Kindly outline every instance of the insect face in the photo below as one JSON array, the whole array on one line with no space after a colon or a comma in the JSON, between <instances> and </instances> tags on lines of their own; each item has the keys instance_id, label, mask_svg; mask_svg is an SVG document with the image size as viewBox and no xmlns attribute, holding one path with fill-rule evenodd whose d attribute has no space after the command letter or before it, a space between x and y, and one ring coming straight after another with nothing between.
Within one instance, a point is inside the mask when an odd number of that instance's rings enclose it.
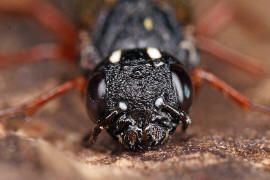
<instances>
[{"instance_id":1,"label":"insect face","mask_svg":"<svg viewBox=\"0 0 270 180\"><path fill-rule=\"evenodd\" d=\"M148 48L146 49L140 49L120 51L115 51L101 64L97 67L96 71L89 80L87 91L87 102L89 114L96 119L98 119L98 123L109 122L104 124L104 128L109 132L111 136L117 139L127 147L134 150L145 149L150 149L163 143L176 128L180 120L188 118L188 112L191 105L192 97L192 86L188 75L173 57L154 48Z\"/></svg>"}]
</instances>

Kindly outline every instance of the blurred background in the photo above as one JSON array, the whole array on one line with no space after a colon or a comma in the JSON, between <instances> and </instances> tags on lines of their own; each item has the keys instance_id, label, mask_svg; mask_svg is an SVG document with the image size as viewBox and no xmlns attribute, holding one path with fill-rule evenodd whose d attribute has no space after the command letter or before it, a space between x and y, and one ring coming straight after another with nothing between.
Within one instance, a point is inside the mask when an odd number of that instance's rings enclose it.
<instances>
[{"instance_id":1,"label":"blurred background","mask_svg":"<svg viewBox=\"0 0 270 180\"><path fill-rule=\"evenodd\" d=\"M270 179L270 117L256 112L245 112L221 93L206 84L201 89L199 96L195 99L192 111L192 117L193 123L184 136L179 128L170 142L157 150L141 153L137 153L126 151L103 132L96 145L90 149L85 149L80 146L80 139L94 126L87 116L83 99L74 90L47 104L35 115L26 119L18 118L0 122L0 172L3 179L33 179L54 179L58 178L73 179L91 179L96 178L103 179L108 178L115 179L136 178L159 179L250 179ZM216 35L214 39L226 46L245 54L258 58L265 68L270 72L270 14L269 10L270 2L266 0L234 0L233 3L237 10L235 19L225 28ZM72 65L51 60L28 64L7 66L0 69L0 109L21 104L53 88L63 81L72 77L79 73L76 67ZM270 107L270 79L269 73L263 77L257 77L234 68L214 58L201 53L201 66L208 69L254 101ZM54 37L29 19L0 15L0 50L5 51L13 51L40 43L55 41ZM101 1L97 0L53 0L52 3L57 7L80 28L85 28L94 22L96 14L102 9L110 7L114 0ZM196 21L218 1L214 0L191 1L185 0L169 0L161 2L168 4L184 21L191 23Z\"/></svg>"}]
</instances>

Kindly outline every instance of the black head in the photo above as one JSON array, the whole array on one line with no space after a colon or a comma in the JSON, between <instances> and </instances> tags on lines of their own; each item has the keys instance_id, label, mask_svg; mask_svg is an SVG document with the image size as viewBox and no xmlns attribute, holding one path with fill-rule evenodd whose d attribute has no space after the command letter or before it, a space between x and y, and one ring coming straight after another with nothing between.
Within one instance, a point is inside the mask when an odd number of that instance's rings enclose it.
<instances>
[{"instance_id":1,"label":"black head","mask_svg":"<svg viewBox=\"0 0 270 180\"><path fill-rule=\"evenodd\" d=\"M119 51L115 51L100 64L90 78L87 90L87 106L90 116L98 120L98 124L103 121L107 121L110 114L110 121L104 127L113 137L132 150L151 149L165 142L170 135L174 132L180 120L188 119L188 114L192 101L192 83L187 73L175 58L155 48L148 48L144 49L138 49Z\"/></svg>"}]
</instances>

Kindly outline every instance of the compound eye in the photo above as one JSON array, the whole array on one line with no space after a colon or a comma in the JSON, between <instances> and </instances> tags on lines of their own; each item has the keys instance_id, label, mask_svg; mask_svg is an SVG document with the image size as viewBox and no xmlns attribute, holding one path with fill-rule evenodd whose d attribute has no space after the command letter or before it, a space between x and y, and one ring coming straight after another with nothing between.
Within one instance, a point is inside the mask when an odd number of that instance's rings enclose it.
<instances>
[{"instance_id":1,"label":"compound eye","mask_svg":"<svg viewBox=\"0 0 270 180\"><path fill-rule=\"evenodd\" d=\"M104 98L106 91L106 86L105 81L104 74L100 72L97 72L92 75L91 76L88 82L86 93L87 97L87 109L90 116L94 116L95 120L96 120L104 116L105 103Z\"/></svg>"},{"instance_id":2,"label":"compound eye","mask_svg":"<svg viewBox=\"0 0 270 180\"><path fill-rule=\"evenodd\" d=\"M181 109L185 111L186 112L188 112L192 104L193 94L193 89L192 82L188 74L181 65L177 64L173 64L171 68L172 75L172 79L173 85L175 89Z\"/></svg>"}]
</instances>

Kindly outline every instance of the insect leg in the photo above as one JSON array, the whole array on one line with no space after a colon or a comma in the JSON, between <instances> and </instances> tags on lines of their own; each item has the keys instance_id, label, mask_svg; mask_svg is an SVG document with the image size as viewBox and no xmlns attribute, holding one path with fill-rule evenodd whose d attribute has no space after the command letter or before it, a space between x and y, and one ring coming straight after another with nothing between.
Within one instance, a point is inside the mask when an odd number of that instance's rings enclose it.
<instances>
[{"instance_id":1,"label":"insect leg","mask_svg":"<svg viewBox=\"0 0 270 180\"><path fill-rule=\"evenodd\" d=\"M83 139L82 142L82 146L87 147L89 147L93 145L96 141L98 136L101 132L103 129L103 127L98 125L96 126L95 127L92 132L88 133L87 134Z\"/></svg>"},{"instance_id":2,"label":"insect leg","mask_svg":"<svg viewBox=\"0 0 270 180\"><path fill-rule=\"evenodd\" d=\"M254 63L260 61L256 59L233 50L222 45L216 41L202 36L198 36L197 39L197 44L198 48L211 55L221 60L225 61L225 62L245 71L248 72L252 73L256 75L263 75L266 73L264 68L263 68L262 64Z\"/></svg>"},{"instance_id":3,"label":"insect leg","mask_svg":"<svg viewBox=\"0 0 270 180\"><path fill-rule=\"evenodd\" d=\"M226 47L211 39L214 35L222 29L234 18L235 12L235 8L231 2L226 1L222 1L218 3L207 12L203 16L199 18L195 24L195 29L196 43L197 47L207 53L227 63L245 71L252 73L256 75L261 75L265 74L265 70L262 64L260 64L258 59L248 56L238 52Z\"/></svg>"},{"instance_id":4,"label":"insect leg","mask_svg":"<svg viewBox=\"0 0 270 180\"><path fill-rule=\"evenodd\" d=\"M231 22L234 17L234 8L232 2L228 1L220 1L209 10L202 15L195 23L195 34L203 36L211 37L213 36Z\"/></svg>"},{"instance_id":5,"label":"insect leg","mask_svg":"<svg viewBox=\"0 0 270 180\"><path fill-rule=\"evenodd\" d=\"M62 60L64 57L59 48L59 46L53 43L49 44L43 44L37 45L33 47L27 49L21 50L15 52L9 53L0 52L0 67L1 67L12 64L21 63L25 63L32 62L49 59L53 59Z\"/></svg>"},{"instance_id":6,"label":"insect leg","mask_svg":"<svg viewBox=\"0 0 270 180\"><path fill-rule=\"evenodd\" d=\"M41 60L47 58L63 59L68 60L73 60L76 55L77 51L77 47L78 37L76 28L73 25L60 11L56 9L53 5L46 1L26 0L0 0L0 13L5 14L29 17L33 19L47 30L55 35L59 43L51 44L43 44L36 46L32 48L13 53L0 53L0 64L10 64L15 62L19 62L34 61ZM9 59L11 60L10 63L6 63Z\"/></svg>"},{"instance_id":7,"label":"insect leg","mask_svg":"<svg viewBox=\"0 0 270 180\"><path fill-rule=\"evenodd\" d=\"M205 70L201 68L197 68L197 67L192 70L191 75L192 81L193 79L194 86L198 88L199 84L201 84L203 80L204 81L208 82L211 85L227 95L236 103L241 107L244 109L257 111L268 114L270 115L270 108L256 104L255 104L249 100L249 99L239 92L220 79L212 73Z\"/></svg>"},{"instance_id":8,"label":"insect leg","mask_svg":"<svg viewBox=\"0 0 270 180\"><path fill-rule=\"evenodd\" d=\"M43 94L29 102L25 104L19 106L6 109L2 110L0 110L0 119L4 118L8 118L20 115L29 116L30 116L34 113L46 103L63 94L70 90L75 88L81 92L83 93L85 88L86 80L84 76L80 76L68 81L67 81L55 88L46 93Z\"/></svg>"},{"instance_id":9,"label":"insect leg","mask_svg":"<svg viewBox=\"0 0 270 180\"><path fill-rule=\"evenodd\" d=\"M87 134L87 135L83 140L83 142L82 142L84 146L89 147L95 143L97 139L98 136L103 129L110 125L110 122L111 124L113 120L120 112L121 114L121 110L116 110L112 112L108 115L103 118L104 119L99 120L98 124L95 127L92 133Z\"/></svg>"}]
</instances>

